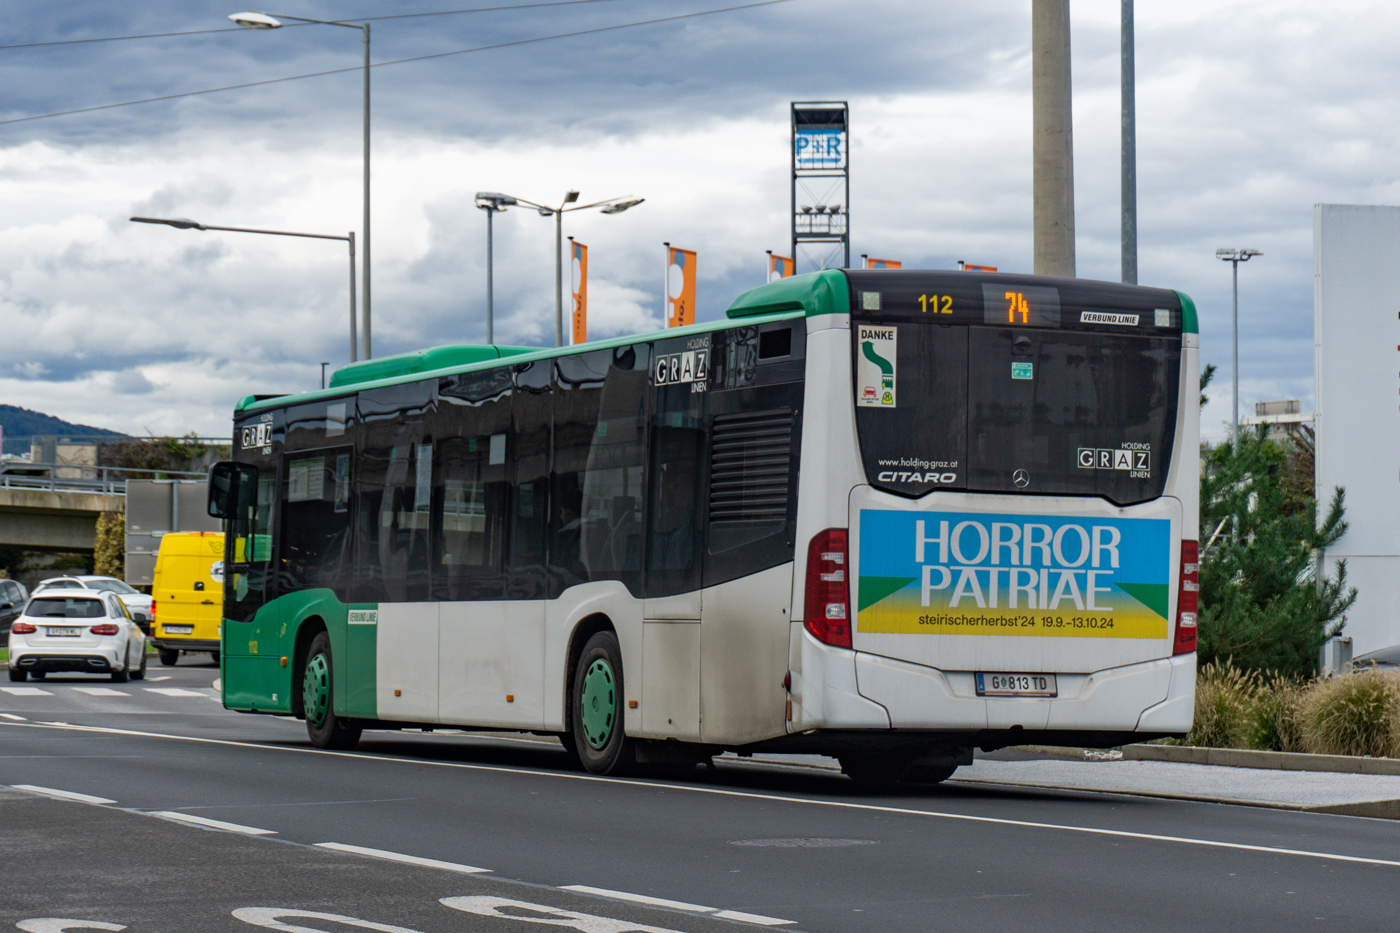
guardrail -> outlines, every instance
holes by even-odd
[[[98,493],[110,495],[126,495],[126,479],[162,479],[203,480],[208,477],[206,472],[177,471],[158,469],[83,465],[67,463],[38,463],[23,461],[2,461],[0,465],[0,488],[31,489]]]

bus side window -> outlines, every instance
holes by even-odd
[[[439,405],[431,425],[437,439],[434,481],[433,558],[435,563],[433,589],[435,600],[504,599],[503,554],[509,499],[508,453],[513,383],[511,369],[500,368],[445,377],[439,383]]]
[[[512,430],[507,447],[513,482],[510,532],[507,556],[509,576],[506,599],[539,599],[545,596],[544,576],[545,540],[550,508],[548,483],[553,414],[552,409],[551,360],[541,360],[519,366],[515,372],[515,388],[512,398]]]
[[[646,594],[651,597],[674,595],[700,588],[701,545],[701,519],[705,495],[700,460],[705,447],[703,426],[705,393],[694,393],[689,383],[656,387],[656,403],[652,426]]]
[[[356,602],[394,602],[428,599],[428,499],[417,490],[421,482],[431,482],[431,444],[425,440],[423,419],[432,406],[432,386],[420,382],[360,392],[358,406],[359,475],[354,478],[356,493],[356,570],[352,598]]]
[[[646,456],[646,391],[650,365],[649,346],[641,344],[559,359],[556,374],[559,386],[556,402],[554,481],[555,518],[551,526],[551,597],[573,583],[588,580],[620,580],[640,597],[643,548],[642,510]]]

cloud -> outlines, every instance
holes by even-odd
[[[129,370],[112,374],[110,383],[113,391],[123,395],[148,395],[156,390],[156,386],[139,370]]]
[[[788,101],[833,98],[852,102],[852,250],[945,269],[960,259],[1031,271],[1029,16],[1023,0],[971,5],[891,0],[853,10],[834,0],[803,0],[757,10],[380,69],[374,73],[373,331],[376,355],[485,337],[485,218],[471,203],[475,190],[500,190],[542,201],[577,187],[589,198],[631,193],[648,201],[625,215],[568,214],[563,231],[590,245],[592,332],[601,337],[658,323],[663,241],[699,250],[699,318],[716,318],[739,292],[763,282],[763,250],[788,251]],[[245,394],[318,386],[320,361],[348,358],[348,261],[343,243],[132,225],[131,214],[189,216],[207,223],[326,233],[360,232],[359,75],[351,74],[2,128],[0,156],[0,399],[127,431],[227,433],[231,406]],[[1240,270],[1241,401],[1246,414],[1256,399],[1312,396],[1311,207],[1316,202],[1400,202],[1400,105],[1393,92],[1400,66],[1387,39],[1400,28],[1400,8],[1377,2],[1336,2],[1323,17],[1305,0],[1184,1],[1137,7],[1140,280],[1189,292],[1201,310],[1203,359],[1222,366],[1203,425],[1216,438],[1229,415],[1230,279],[1214,248],[1249,245],[1266,253]],[[305,28],[0,52],[1,117],[355,65],[359,39],[347,29]],[[1076,191],[1079,273],[1089,278],[1118,279],[1118,5],[1074,7]],[[706,8],[705,3],[620,0],[575,8],[376,23],[375,61]],[[554,341],[554,222],[515,209],[495,219],[496,340],[536,346]],[[225,6],[164,0],[118,8],[88,0],[59,4],[14,2],[11,42],[223,26]],[[325,0],[303,5],[307,16],[345,14]],[[395,6],[395,10],[432,10],[425,0]]]

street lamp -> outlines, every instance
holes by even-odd
[[[1238,359],[1238,266],[1240,262],[1246,262],[1253,257],[1264,255],[1261,251],[1252,249],[1222,248],[1216,250],[1216,258],[1232,263],[1233,294],[1232,309],[1232,393],[1233,403],[1232,442],[1238,443],[1239,424]]]
[[[356,343],[355,256],[355,234],[352,230],[345,236],[249,228],[207,225],[192,220],[181,218],[164,219],[160,218],[130,217],[129,221],[150,224],[160,224],[183,230],[190,229],[202,231],[224,231],[347,241],[349,254],[349,362],[356,362]]]
[[[363,38],[363,212],[362,312],[363,356],[365,360],[372,359],[371,344],[371,286],[370,255],[371,235],[370,212],[370,27],[369,23],[357,24],[335,21],[327,21],[280,14],[276,16],[261,12],[242,12],[229,15],[229,19],[240,26],[253,29],[267,30],[281,28],[283,19],[306,23],[342,26],[361,30]]]
[[[493,221],[494,213],[504,211],[509,206],[513,206],[518,203],[515,198],[495,192],[478,192],[475,197],[477,207],[486,213],[487,227],[487,344],[494,344],[493,321]]]
[[[644,202],[645,198],[617,197],[587,204],[576,205],[580,192],[571,189],[558,207],[545,206],[526,199],[488,193],[477,194],[478,204],[488,196],[507,199],[509,204],[521,204],[534,208],[542,217],[554,216],[556,220],[556,347],[563,345],[562,238],[562,213],[600,207],[600,212],[606,214],[618,214]],[[488,253],[488,283],[490,280],[490,258]]]

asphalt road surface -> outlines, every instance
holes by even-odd
[[[198,656],[173,669],[151,666],[149,680],[119,685],[79,676],[0,686],[0,786],[0,827],[4,829],[0,929],[173,931],[235,930],[531,933],[549,928],[604,933],[772,928],[811,931],[1003,931],[1395,929],[1394,885],[1400,880],[1400,825],[1387,821],[1125,796],[958,783],[900,792],[863,792],[839,774],[820,769],[725,760],[682,781],[597,778],[579,772],[554,740],[508,734],[368,733],[356,753],[315,752],[300,722],[224,711],[211,684],[218,671]]]

